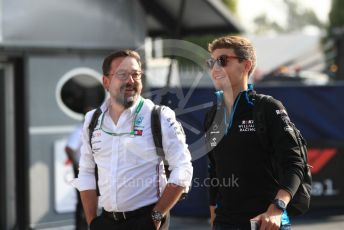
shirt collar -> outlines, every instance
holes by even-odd
[[[110,104],[110,98],[107,98],[100,107],[100,109],[103,111],[101,112],[105,112],[108,108]]]

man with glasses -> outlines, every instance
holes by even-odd
[[[291,124],[286,111],[282,104],[276,100],[265,105],[265,112],[268,118],[267,134],[274,154],[266,151],[258,135],[253,112],[255,105],[253,98],[254,91],[248,87],[248,80],[256,64],[256,52],[249,40],[238,36],[226,36],[215,39],[207,46],[212,56],[207,62],[216,89],[217,103],[208,113],[205,120],[206,138],[209,151],[208,155],[210,160],[209,171],[210,182],[215,180],[219,183],[210,183],[209,194],[209,200],[211,219],[211,223],[216,230],[225,229],[251,229],[251,224],[259,225],[261,229],[289,229],[290,225],[286,207],[298,188],[303,176],[302,166],[303,162],[297,149],[298,144],[286,129]],[[284,173],[277,182],[271,164],[272,155],[276,156],[280,167],[284,168]]]
[[[167,216],[169,211],[175,204],[181,195],[190,185],[193,171],[191,163],[191,157],[185,140],[185,136],[181,126],[176,120],[175,114],[171,109],[164,107],[160,114],[163,148],[171,173],[167,182],[164,170],[163,161],[157,154],[151,130],[151,113],[154,106],[152,101],[141,96],[142,86],[142,73],[140,57],[137,52],[129,50],[121,50],[110,55],[103,60],[103,85],[110,95],[107,101],[100,107],[101,113],[98,119],[90,141],[88,128],[95,110],[86,114],[83,130],[83,144],[81,149],[80,170],[79,176],[73,183],[79,189],[88,224],[91,229],[143,229],[165,229],[168,224]],[[96,190],[95,167],[97,167],[100,198],[99,203],[103,207],[101,215],[97,217],[97,208],[98,200]]]

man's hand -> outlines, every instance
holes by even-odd
[[[160,220],[159,222],[153,221],[155,225],[156,229],[157,230],[160,228],[161,224]]]
[[[164,215],[176,204],[182,194],[184,190],[184,188],[178,185],[170,183],[168,183],[165,188],[162,195],[159,200],[158,202],[153,209],[153,211],[158,211]]]
[[[209,206],[210,212],[210,224],[212,228],[214,224],[215,215],[216,217],[215,210],[216,206]]]
[[[273,204],[271,204],[267,210],[267,211],[251,219],[252,220],[257,221],[260,227],[259,229],[265,230],[266,229],[278,230],[280,227],[281,222],[281,218],[283,211],[279,209]]]
[[[166,215],[172,207],[176,204],[183,192],[185,188],[178,185],[172,183],[168,183],[165,188],[162,195],[159,200],[157,204],[155,206],[152,211],[157,211],[162,214],[166,217]],[[159,229],[161,224],[161,221],[157,222],[153,221],[158,230]]]
[[[283,211],[277,208],[278,207],[274,204],[270,204],[266,212],[263,213],[251,219],[252,220],[257,221],[259,225],[261,230],[270,229],[279,229],[281,224],[281,217],[283,213]],[[287,206],[291,199],[291,195],[286,191],[282,189],[280,189],[276,195],[275,199],[279,199],[282,200]]]

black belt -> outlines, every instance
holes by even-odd
[[[141,216],[143,215],[151,212],[155,205],[156,204],[152,204],[152,205],[145,206],[135,210],[126,212],[109,212],[103,209],[103,210],[102,214],[106,217],[115,221],[116,222],[122,222],[128,219],[130,219],[134,217]]]

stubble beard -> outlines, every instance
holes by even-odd
[[[130,107],[134,104],[136,99],[138,96],[137,87],[133,86],[127,86],[125,85],[120,88],[120,95],[119,95],[115,98],[116,102],[124,106],[125,110],[126,109]],[[133,91],[131,95],[126,96],[125,93],[125,91],[127,87],[132,87]]]

